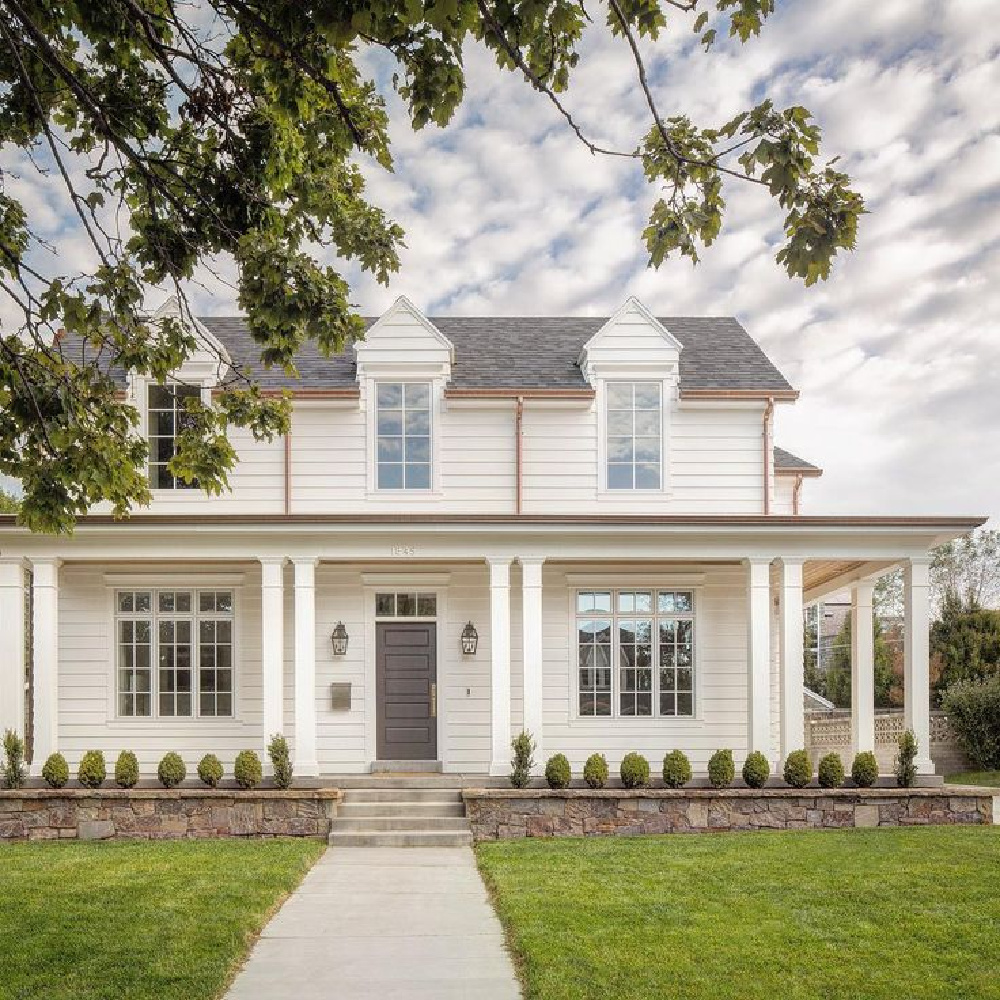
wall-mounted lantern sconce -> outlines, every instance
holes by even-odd
[[[339,620],[331,636],[334,655],[345,655],[348,649],[349,637],[348,633],[342,621]]]
[[[470,620],[466,625],[461,635],[461,639],[462,651],[464,655],[475,655],[478,645],[478,634],[472,622]]]

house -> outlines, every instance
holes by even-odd
[[[982,523],[980,518],[805,515],[803,488],[820,470],[774,446],[775,416],[792,408],[798,394],[734,318],[655,316],[631,298],[611,318],[429,318],[400,298],[354,348],[329,359],[307,350],[298,382],[262,366],[240,318],[206,317],[191,322],[201,347],[169,386],[114,372],[150,439],[151,506],[120,523],[99,510],[82,519],[72,537],[33,536],[5,517],[0,526],[0,727],[32,728],[34,771],[57,748],[74,766],[86,749],[135,750],[147,774],[166,750],[177,750],[190,764],[212,751],[229,767],[239,749],[263,748],[272,733],[288,735],[298,776],[362,773],[398,761],[479,775],[508,773],[511,736],[526,728],[538,741],[538,759],[561,750],[577,771],[592,751],[604,752],[613,766],[631,749],[658,760],[667,749],[683,748],[699,771],[718,747],[761,751],[774,762],[803,744],[803,606],[847,587],[855,619],[855,750],[874,747],[871,626],[873,578],[901,563],[906,573],[907,722],[920,740],[922,770],[932,770],[928,757],[928,551]],[[184,394],[210,390],[230,366],[250,367],[265,389],[291,388],[295,405],[289,435],[265,444],[235,433],[240,459],[229,494],[212,499],[174,479],[167,468]],[[178,314],[174,301],[157,315]]]

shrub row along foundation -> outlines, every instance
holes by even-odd
[[[467,789],[462,792],[475,841],[532,837],[634,835],[685,832],[863,827],[939,824],[1000,824],[999,799],[984,789],[965,788],[889,789],[806,789],[685,789],[681,790],[635,789],[607,790]]]
[[[153,789],[60,790],[26,789],[0,792],[0,840],[41,840],[168,839],[234,837],[327,837],[340,795],[337,789],[263,790],[258,791],[178,789],[169,791]]]

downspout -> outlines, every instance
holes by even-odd
[[[518,395],[516,399],[515,420],[515,453],[516,457],[515,478],[515,509],[517,516],[522,513],[523,463],[523,396]]]
[[[284,448],[284,514],[289,515],[291,511],[291,428],[290,425],[283,438]]]
[[[763,515],[770,515],[770,494],[771,462],[772,458],[770,445],[771,437],[771,426],[774,410],[774,396],[768,396],[764,411],[762,432],[763,440]]]
[[[792,498],[793,502],[793,515],[797,517],[800,513],[801,494],[804,478],[801,473],[796,476],[794,485]]]

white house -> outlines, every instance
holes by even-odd
[[[538,759],[562,750],[577,770],[594,750],[615,764],[630,749],[658,760],[667,749],[682,748],[701,771],[715,749],[760,750],[774,762],[803,744],[802,605],[849,586],[855,618],[854,738],[858,749],[873,749],[872,588],[876,575],[902,563],[906,572],[906,718],[920,741],[921,767],[928,771],[928,551],[980,524],[979,518],[816,516],[803,514],[803,482],[821,471],[774,446],[775,412],[793,406],[798,394],[733,318],[655,317],[632,298],[611,318],[428,318],[402,298],[369,326],[366,340],[337,358],[307,352],[297,381],[263,368],[240,318],[204,317],[194,325],[203,347],[177,376],[195,387],[159,386],[116,372],[150,439],[153,504],[121,523],[98,511],[82,519],[72,538],[33,536],[4,517],[0,527],[0,728],[32,729],[35,770],[57,748],[74,766],[86,749],[135,750],[148,773],[166,750],[178,750],[190,765],[211,751],[230,766],[239,749],[262,749],[273,732],[288,735],[299,776],[365,772],[384,760],[436,760],[446,772],[506,774],[512,736],[526,728],[539,743]],[[172,479],[167,469],[182,394],[210,389],[230,365],[251,367],[265,389],[290,388],[295,401],[290,433],[269,444],[238,434],[239,463],[228,495],[213,499]]]

